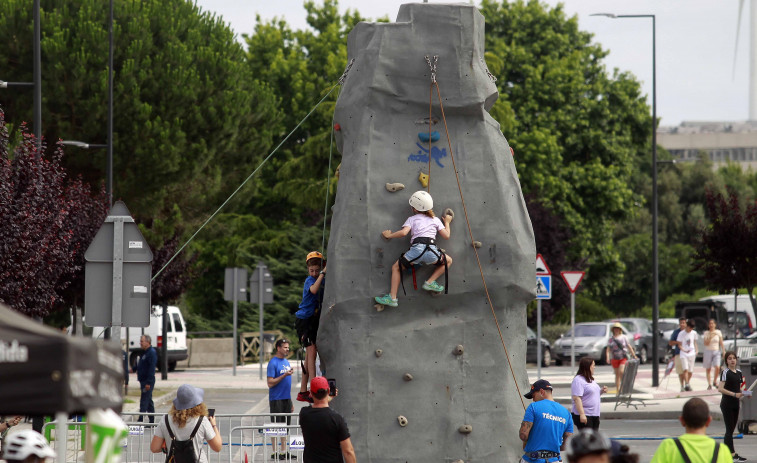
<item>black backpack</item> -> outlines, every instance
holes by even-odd
[[[166,463],[197,463],[199,459],[194,450],[193,440],[202,422],[203,416],[200,416],[197,423],[192,432],[188,440],[177,440],[174,435],[169,424],[170,420],[167,414],[165,417],[165,421],[168,432],[172,440],[165,462]]]

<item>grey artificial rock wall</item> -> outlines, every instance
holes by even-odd
[[[486,462],[517,461],[522,449],[517,435],[524,408],[515,386],[528,387],[525,366],[525,307],[535,296],[534,238],[509,146],[499,127],[487,112],[498,96],[484,62],[484,17],[470,4],[403,4],[395,23],[359,23],[349,35],[348,58],[354,62],[341,89],[336,108],[337,144],[342,160],[328,248],[328,278],[318,340],[319,351],[327,376],[337,378],[341,394],[331,405],[347,419],[359,462]],[[430,192],[438,215],[448,206],[456,212],[449,241],[440,239],[442,247],[455,259],[449,273],[449,294],[433,297],[423,290],[413,290],[410,275],[405,275],[406,297],[399,291],[400,306],[379,312],[374,309],[373,296],[388,293],[392,263],[409,247],[409,238],[384,241],[379,234],[384,229],[398,230],[411,212],[407,200],[420,186],[419,172],[428,173],[428,144],[420,142],[419,133],[428,133],[430,70],[423,56],[438,55],[438,79],[452,147],[474,240],[481,241],[479,252],[486,281],[514,370],[512,375],[485,292],[468,231],[436,93],[433,111],[440,139],[432,144]],[[403,183],[406,189],[394,192],[386,191],[386,183]],[[419,288],[432,269],[426,266],[418,271]],[[400,426],[398,416],[407,418],[407,426]],[[459,432],[467,424],[473,432]]]

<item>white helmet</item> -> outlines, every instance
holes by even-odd
[[[54,458],[56,454],[41,434],[31,429],[25,429],[8,435],[3,446],[3,456],[4,460],[23,461],[28,457],[33,455],[39,458]]]
[[[433,207],[433,200],[430,194],[423,190],[419,190],[412,195],[409,200],[410,206],[420,212],[430,211]]]

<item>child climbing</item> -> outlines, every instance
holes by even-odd
[[[299,306],[299,310],[295,313],[296,317],[295,328],[301,344],[306,350],[306,361],[299,393],[297,397],[297,401],[309,402],[313,401],[307,389],[309,377],[315,377],[315,361],[317,352],[316,339],[318,329],[323,288],[326,272],[325,262],[321,253],[317,251],[312,251],[306,257],[306,262],[308,274],[304,284],[302,301]]]
[[[437,231],[445,240],[450,238],[450,226],[453,216],[446,211],[441,220],[434,215],[433,208],[433,200],[430,194],[425,191],[421,190],[414,193],[410,198],[409,202],[414,214],[406,220],[401,229],[395,232],[384,230],[381,235],[386,239],[399,238],[411,234],[411,247],[392,266],[390,293],[383,296],[374,297],[377,303],[394,307],[398,306],[397,292],[402,279],[401,270],[420,265],[436,265],[435,270],[422,286],[424,290],[435,292],[444,292],[444,286],[437,284],[436,279],[440,277],[452,263],[452,258],[440,251],[435,242]]]

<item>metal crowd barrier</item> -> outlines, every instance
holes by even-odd
[[[271,455],[276,455],[275,461],[302,461],[304,446],[298,414],[250,414],[217,414],[215,418],[224,444],[218,453],[210,449],[206,441],[201,450],[207,458],[208,463],[260,463],[274,461]],[[130,412],[120,415],[129,428],[128,436],[121,445],[122,449],[121,462],[126,463],[161,463],[165,461],[165,453],[151,453],[150,446],[155,429],[163,418],[164,413],[149,413]],[[85,462],[85,449],[86,421],[67,421],[66,463]],[[59,444],[55,430],[57,422],[53,421],[45,424],[43,434],[51,436],[50,444],[55,450]],[[282,458],[278,456],[281,438],[285,438],[287,454]],[[291,424],[271,422],[273,416],[290,417]],[[140,416],[144,416],[145,422],[137,421]],[[154,423],[149,423],[149,416],[154,417]]]

